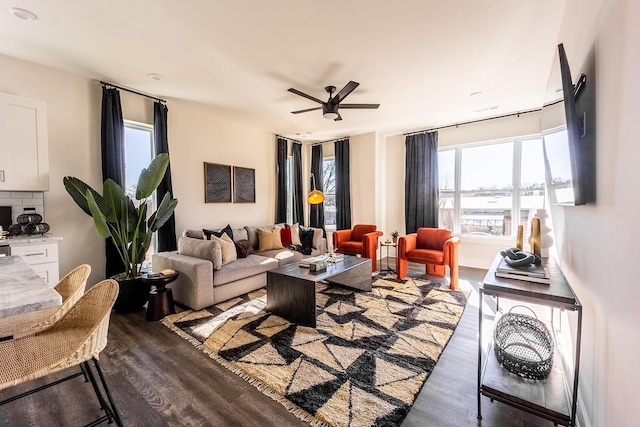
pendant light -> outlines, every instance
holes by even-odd
[[[320,191],[316,189],[315,181],[315,177],[313,173],[311,174],[312,182],[312,190],[308,195],[307,200],[309,204],[315,205],[319,204],[323,202],[325,198],[323,193]]]

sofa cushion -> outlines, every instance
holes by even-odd
[[[255,226],[245,226],[247,233],[247,238],[251,243],[255,251],[259,249],[259,242],[257,230],[260,229],[270,231],[277,227],[284,227],[286,224],[281,223],[273,225]]]
[[[234,262],[227,265],[222,269],[214,272],[213,279],[213,283],[214,287],[230,283],[234,281],[239,280],[259,274],[263,273],[274,268],[278,267],[278,261],[273,258],[268,258],[254,254],[250,254],[247,258],[241,258]]]
[[[178,253],[182,255],[190,256],[211,261],[213,265],[214,270],[219,270],[222,266],[222,250],[218,241],[211,241],[194,238],[183,236],[181,236],[178,241]]]
[[[362,241],[363,236],[368,233],[376,231],[376,225],[360,224],[358,224],[353,227],[350,240],[355,241]]]
[[[209,238],[213,235],[219,238],[221,238],[224,233],[225,233],[231,238],[232,242],[234,238],[233,231],[228,223],[228,225],[227,226],[219,230],[215,230],[205,229],[202,230],[204,235],[206,239],[211,239]]]
[[[302,245],[299,234],[299,223],[294,223],[296,224],[291,225],[290,230],[291,228],[291,244],[294,245],[298,246]]]
[[[198,230],[194,230],[188,229],[183,232],[183,236],[186,237],[198,239],[205,239],[204,233],[203,233],[202,229]]]
[[[224,266],[236,260],[237,258],[237,254],[235,244],[231,238],[224,232],[220,238],[214,235],[210,235],[210,240],[216,240],[220,244],[222,256],[222,265]]]
[[[274,249],[283,249],[280,234],[280,228],[275,228],[269,231],[260,229],[257,229],[258,236],[259,246],[258,250],[261,252]]]
[[[292,243],[291,228],[289,227],[283,227],[285,228],[280,228],[280,234],[281,240],[283,247],[288,247],[293,244]]]
[[[360,240],[360,242],[351,241],[341,242],[339,249],[335,251],[337,252],[347,254],[362,254],[363,244]]]
[[[245,258],[252,253],[253,253],[253,248],[251,244],[247,239],[242,239],[244,240],[239,240],[235,241],[236,250],[238,258]]]

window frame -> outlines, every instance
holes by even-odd
[[[511,142],[513,144],[512,157],[512,194],[511,213],[513,218],[515,214],[521,212],[522,202],[522,193],[523,191],[521,179],[522,171],[522,145],[527,141],[539,140],[542,145],[542,135],[537,134],[504,138],[500,139],[440,147],[438,153],[445,151],[454,151],[454,181],[453,190],[438,190],[439,200],[442,193],[449,193],[453,192],[453,227],[452,234],[469,238],[511,240],[516,237],[520,221],[511,221],[510,234],[501,236],[495,235],[477,236],[470,234],[462,234],[462,229],[461,224],[462,218],[462,196],[466,191],[462,191],[462,154],[463,150],[469,148],[502,144]],[[547,194],[546,185],[546,181],[544,184],[545,190],[544,196],[546,201]],[[524,234],[527,235],[527,229]]]
[[[324,179],[325,179],[324,174],[324,163],[330,161],[334,162],[334,170],[335,172],[335,156],[327,156],[323,158],[323,192],[326,201],[328,195],[333,195],[335,200],[336,193],[335,195],[335,179],[336,177],[334,172],[334,193],[327,193],[326,191]],[[333,224],[329,225],[326,224],[327,213],[326,206],[323,204],[324,215],[325,219],[325,230],[334,231],[337,229],[337,224]],[[336,216],[337,214],[337,206],[335,206],[336,210]]]

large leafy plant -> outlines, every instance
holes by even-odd
[[[131,279],[140,276],[140,265],[144,260],[154,232],[158,230],[172,215],[178,202],[167,192],[160,203],[156,211],[147,218],[147,210],[149,199],[162,180],[169,164],[169,156],[165,152],[155,157],[147,168],[143,169],[138,180],[134,202],[114,180],[108,179],[104,182],[102,195],[78,178],[68,176],[63,178],[65,188],[72,198],[84,212],[93,217],[96,230],[99,236],[103,238],[111,237],[125,267],[126,271],[116,277],[120,279]]]

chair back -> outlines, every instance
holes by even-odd
[[[363,236],[368,233],[376,231],[377,228],[376,225],[364,224],[359,224],[354,226],[351,232],[351,236],[350,241],[362,241]]]
[[[79,299],[84,293],[87,281],[91,271],[91,266],[87,264],[82,264],[74,269],[62,278],[54,288],[62,297],[63,304],[56,313],[47,320],[46,323],[50,324],[60,319]]]
[[[437,250],[442,251],[444,247],[444,243],[451,238],[451,233],[449,230],[436,228],[418,228],[417,233],[416,248],[424,249]]]
[[[75,331],[74,335],[84,342],[78,356],[85,360],[97,355],[103,350],[107,343],[107,337],[110,315],[119,291],[119,287],[116,281],[111,279],[107,279],[100,282],[88,290],[81,297],[55,325],[40,334],[54,334],[71,330]]]

